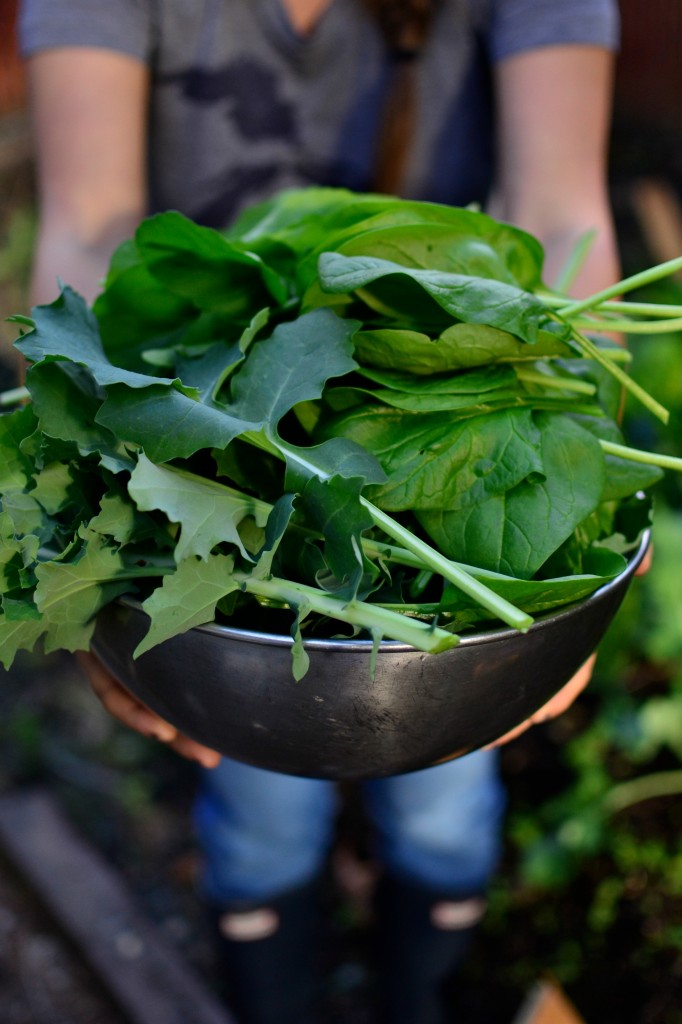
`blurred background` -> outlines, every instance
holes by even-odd
[[[510,794],[505,860],[493,892],[491,909],[465,980],[482,1021],[510,1023],[529,988],[542,977],[556,980],[587,1024],[682,1024],[682,645],[682,478],[670,472],[657,489],[654,568],[634,585],[601,650],[595,679],[588,691],[561,719],[528,733],[503,751],[503,768]],[[4,796],[45,787],[80,833],[130,886],[144,911],[203,978],[210,979],[211,961],[194,895],[195,854],[189,819],[192,770],[160,747],[119,728],[99,708],[69,658],[27,656],[0,679],[0,816]],[[618,66],[611,157],[611,186],[625,274],[682,254],[682,3],[678,0],[621,0],[623,40]],[[111,1002],[4,852],[0,841],[0,1024],[120,1024],[127,1019]],[[15,0],[0,0],[0,318],[28,311],[25,293],[35,220],[31,152],[22,69],[14,48]],[[625,411],[625,429],[630,443],[682,456],[682,334],[633,337],[633,375],[671,411],[667,429],[630,404]],[[339,876],[348,883],[330,909],[334,929],[344,938],[347,960],[337,975],[340,1012],[351,1004],[361,959],[371,869],[366,865],[351,802],[350,821],[340,822]],[[17,381],[12,326],[0,321],[0,387],[9,388]],[[647,289],[649,300],[682,302],[682,280],[678,276]]]

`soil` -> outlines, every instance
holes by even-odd
[[[0,683],[0,742],[3,748],[0,788],[6,790],[38,783],[48,787],[83,836],[123,873],[145,912],[174,942],[211,989],[219,985],[212,947],[195,884],[198,862],[189,816],[195,777],[192,768],[160,745],[131,734],[115,725],[98,705],[70,658],[52,655],[46,659],[25,655]],[[656,942],[664,923],[682,919],[682,906],[664,905],[643,879],[623,900],[615,925],[601,936],[585,927],[585,916],[598,886],[614,869],[608,861],[592,860],[573,883],[546,895],[519,884],[515,876],[515,852],[509,847],[493,893],[491,913],[458,986],[456,997],[460,1022],[511,1023],[525,995],[544,973],[554,974],[590,1024],[682,1024],[682,956]],[[0,861],[0,1024],[125,1024],[76,953],[25,885]],[[366,856],[366,826],[355,794],[347,790],[329,880],[329,932],[324,956],[328,965],[328,1024],[369,1024],[367,943],[375,869]],[[584,727],[585,709],[566,715],[561,725],[534,730],[508,748],[502,759],[512,809],[547,800],[568,781],[556,749],[570,731]],[[649,807],[649,827],[658,831],[665,825],[679,836],[680,816]],[[647,812],[639,830],[645,836]]]
[[[125,1020],[114,1007],[96,979],[84,966],[79,953],[70,944],[19,876],[4,861],[0,861],[0,1024],[125,1024]]]

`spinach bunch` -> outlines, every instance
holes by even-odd
[[[304,634],[357,633],[399,640],[435,654],[457,643],[457,633],[483,621],[527,629],[538,612],[579,600],[623,570],[626,555],[648,522],[650,504],[640,494],[680,460],[635,452],[624,446],[616,418],[624,386],[663,419],[666,412],[623,371],[624,349],[591,336],[605,331],[673,324],[682,310],[613,301],[630,283],[575,304],[542,283],[542,249],[534,237],[475,211],[331,189],[290,191],[247,211],[229,232],[213,232],[172,211],[148,218],[115,254],[101,294],[91,308],[67,285],[54,302],[16,320],[23,330],[16,346],[30,364],[22,403],[0,417],[0,496],[0,657],[5,664],[41,639],[46,650],[88,648],[98,610],[125,593],[141,598],[151,624],[136,653],[216,616],[250,628],[292,629],[295,676],[306,672]],[[650,279],[676,268],[665,266],[648,272]]]

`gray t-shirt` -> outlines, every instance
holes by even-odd
[[[24,55],[59,46],[94,46],[122,52],[150,65],[152,79],[149,128],[149,178],[152,210],[177,209],[209,226],[225,226],[241,208],[282,188],[316,183],[365,190],[371,187],[377,128],[390,79],[391,60],[380,32],[359,0],[335,0],[306,39],[296,35],[280,0],[22,0],[19,41]],[[614,49],[618,41],[617,0],[443,0],[417,68],[417,120],[403,191],[408,196],[461,205],[486,199],[494,163],[490,77],[490,64],[520,52],[547,45],[585,43]]]

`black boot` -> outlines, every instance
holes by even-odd
[[[319,997],[316,958],[320,912],[319,907],[320,885],[317,881],[258,906],[242,904],[211,911],[216,936],[219,963],[226,1000],[237,1016],[239,1024],[316,1024],[317,1019],[315,1007]]]
[[[486,907],[481,894],[455,895],[432,891],[407,882],[385,877],[379,883],[376,898],[377,928],[376,955],[379,1011],[381,1024],[445,1024],[449,1020],[443,992],[467,955],[478,923]]]

